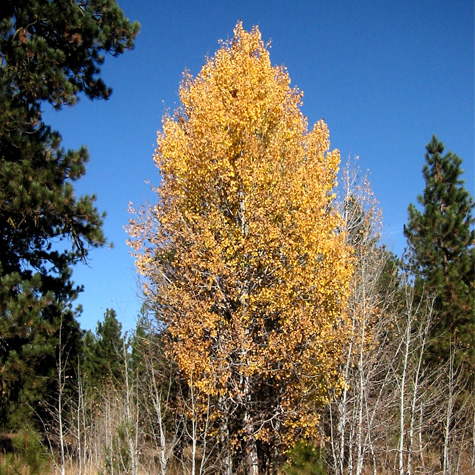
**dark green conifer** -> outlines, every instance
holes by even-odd
[[[44,400],[54,386],[55,356],[58,346],[60,320],[70,334],[61,338],[69,345],[77,345],[80,337],[72,303],[80,289],[71,282],[70,266],[86,258],[90,249],[106,243],[101,229],[102,217],[95,207],[93,196],[75,197],[73,183],[84,174],[88,154],[86,148],[65,151],[61,146],[61,136],[42,121],[42,108],[46,102],[58,110],[64,105],[73,105],[81,92],[91,99],[109,98],[111,91],[98,76],[105,52],[115,56],[132,47],[139,25],[128,22],[115,0],[2,0],[0,8],[0,367],[0,424],[18,425],[19,419],[13,417],[16,408],[30,413],[38,410],[38,401]]]
[[[474,202],[461,177],[464,172],[461,168],[462,160],[450,151],[443,156],[444,146],[434,135],[432,141],[427,145],[426,162],[423,169],[426,186],[422,196],[417,197],[422,209],[420,210],[411,204],[409,208],[409,220],[404,232],[409,244],[409,263],[415,277],[415,285],[419,295],[428,295],[434,297],[434,322],[431,335],[433,342],[431,346],[430,357],[432,361],[445,361],[450,357],[451,345],[456,351],[456,359],[473,378],[475,367],[475,307],[474,300],[475,232],[473,228],[475,220],[472,214]]]
[[[118,385],[124,382],[124,351],[125,339],[122,333],[122,326],[117,317],[116,312],[112,309],[107,309],[105,313],[103,322],[98,321],[96,330],[94,354],[95,364],[94,376],[98,384],[112,383]]]

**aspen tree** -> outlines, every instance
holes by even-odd
[[[249,474],[276,464],[280,455],[299,438],[317,436],[318,406],[328,403],[329,394],[344,386],[339,366],[349,329],[345,310],[352,270],[351,250],[341,229],[342,219],[334,204],[334,189],[340,161],[339,150],[330,151],[328,126],[321,120],[310,131],[301,110],[302,92],[290,86],[290,78],[285,68],[270,65],[269,49],[256,26],[248,33],[239,21],[232,40],[225,42],[213,57],[208,59],[196,78],[185,72],[179,91],[181,107],[163,118],[163,129],[159,132],[155,161],[161,173],[158,202],[136,212],[129,229],[138,271],[146,278],[145,291],[164,327],[168,356],[174,359],[195,395],[201,394],[205,404],[210,394],[215,401],[214,415],[217,432],[226,440],[221,446],[226,473],[232,473],[232,464],[244,463]]]

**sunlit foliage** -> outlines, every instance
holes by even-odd
[[[351,251],[341,230],[341,218],[334,205],[334,190],[340,159],[338,150],[330,151],[329,134],[326,124],[320,120],[309,132],[306,119],[301,112],[302,92],[292,87],[286,68],[271,65],[268,45],[264,44],[257,26],[247,33],[238,22],[232,40],[225,42],[213,57],[208,59],[197,77],[185,72],[179,91],[182,106],[171,116],[164,116],[155,157],[161,176],[157,204],[138,210],[129,230],[139,272],[146,277],[145,291],[165,327],[169,356],[176,360],[190,387],[204,395],[210,395],[218,401],[214,414],[226,427],[219,430],[230,434],[230,450],[256,457],[256,443],[260,448],[259,460],[273,447],[288,448],[299,436],[316,436],[318,417],[317,406],[326,403],[329,393],[343,384],[338,365],[348,335],[345,308],[352,269]]]

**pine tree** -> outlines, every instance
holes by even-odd
[[[431,337],[435,339],[431,349],[431,359],[438,361],[448,361],[451,346],[456,349],[457,362],[464,364],[465,370],[473,376],[475,365],[475,305],[474,301],[475,243],[474,218],[472,214],[474,202],[462,179],[461,159],[450,151],[443,156],[444,146],[434,135],[432,141],[427,145],[426,161],[423,170],[426,185],[423,195],[417,198],[423,209],[419,210],[412,203],[409,208],[409,220],[404,232],[409,244],[409,264],[415,276],[415,285],[419,295],[426,293],[435,298],[434,310],[436,315]]]
[[[65,151],[61,146],[61,136],[42,121],[42,105],[48,103],[56,109],[76,103],[81,92],[91,99],[109,98],[111,91],[98,76],[104,52],[117,56],[132,46],[139,24],[130,24],[114,0],[58,1],[3,0],[0,9],[0,362],[0,414],[3,425],[11,418],[14,407],[36,407],[39,400],[44,399],[53,372],[60,320],[72,334],[62,340],[79,342],[79,329],[72,305],[79,289],[71,280],[71,266],[86,258],[90,249],[106,243],[101,229],[102,215],[95,209],[93,196],[74,197],[73,183],[84,174],[88,154],[86,148]]]
[[[98,321],[95,335],[94,356],[95,367],[94,370],[94,378],[98,384],[112,384],[120,385],[124,379],[124,358],[123,349],[124,351],[125,338],[122,333],[122,326],[117,317],[116,312],[112,309],[107,309],[105,313],[103,322]]]

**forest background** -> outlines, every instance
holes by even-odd
[[[236,261],[225,258],[223,270],[195,284],[196,265],[203,249],[214,248],[207,236],[221,236],[217,221],[202,219],[215,192],[227,194],[227,188],[206,188],[210,174],[192,157],[175,155],[182,145],[176,131],[183,127],[191,150],[201,150],[193,135],[220,118],[210,108],[203,123],[199,112],[209,107],[189,75],[179,90],[186,113],[165,124],[156,159],[162,168],[161,207],[140,213],[129,230],[140,256],[137,267],[152,283],[134,331],[125,336],[115,310],[106,309],[94,332],[77,332],[74,295],[67,266],[88,260],[88,248],[104,245],[99,220],[88,199],[76,201],[68,186],[52,200],[47,189],[36,183],[56,183],[81,176],[85,150],[64,155],[55,151],[57,137],[36,120],[41,116],[54,126],[55,114],[37,109],[46,98],[56,108],[75,102],[73,84],[93,99],[109,97],[109,91],[90,77],[91,69],[78,70],[66,86],[36,58],[43,45],[31,31],[41,31],[45,21],[33,19],[22,28],[9,29],[8,20],[2,22],[2,90],[19,85],[15,94],[3,93],[2,140],[3,215],[2,282],[2,417],[4,428],[28,430],[18,435],[1,437],[3,450],[14,455],[2,461],[1,470],[16,467],[15,454],[23,450],[31,470],[27,439],[36,440],[35,428],[41,432],[55,468],[63,473],[72,462],[79,472],[91,469],[132,473],[159,468],[203,473],[208,470],[224,473],[276,473],[285,461],[297,467],[313,461],[312,470],[361,473],[365,466],[403,472],[421,471],[462,472],[474,464],[473,385],[473,202],[460,181],[460,160],[433,137],[427,148],[423,215],[411,206],[404,233],[413,247],[402,261],[386,249],[390,237],[384,228],[381,240],[381,210],[368,181],[351,163],[340,176],[341,184],[335,206],[330,195],[338,153],[328,153],[325,166],[322,151],[328,149],[326,124],[320,121],[306,142],[317,149],[315,168],[304,171],[298,146],[287,148],[286,164],[296,172],[290,176],[283,167],[275,170],[277,183],[292,188],[291,198],[276,194],[275,209],[267,217],[259,207],[247,209],[246,167],[235,180],[239,191],[216,209],[237,228],[230,234],[245,250],[228,284],[243,278],[240,297],[233,297],[234,283],[224,294],[221,280]],[[106,49],[118,54],[132,45],[138,26],[122,23],[120,11],[104,7],[105,18],[119,18],[119,24],[98,34]],[[256,28],[249,36],[238,21],[232,41],[220,51],[235,51],[246,72],[246,42],[252,42],[257,61],[266,72],[267,53]],[[71,23],[62,24],[66,57],[47,49],[47,58],[77,67],[76,58],[92,30],[71,33]],[[236,156],[248,157],[244,151],[258,137],[264,141],[268,130],[280,131],[285,115],[269,128],[255,129],[244,119],[245,142],[228,122],[231,147],[244,147]],[[268,219],[270,238],[280,222],[290,234],[274,248],[251,247],[255,223]],[[198,323],[194,299],[209,301],[210,316],[221,315],[216,323]],[[282,208],[302,216],[321,216],[316,242],[307,218],[288,221]],[[318,265],[310,294],[306,293],[300,266]],[[240,90],[247,82],[247,71],[228,92],[233,98],[251,97]],[[49,241],[42,236],[70,236],[74,252],[64,252],[56,237]],[[261,347],[275,351],[266,358],[267,372],[255,360]],[[276,143],[299,130],[298,121],[278,134]],[[185,182],[198,170],[203,179],[183,185],[174,179],[182,173]],[[225,166],[220,176],[234,183],[236,173]],[[310,186],[315,188],[307,200],[291,202]],[[264,202],[270,175],[258,181]],[[234,245],[218,240],[223,258]],[[295,243],[310,238],[306,254]],[[150,233],[149,219],[164,231]],[[248,111],[245,101],[237,113],[247,117]],[[107,40],[109,34],[121,36],[119,43]],[[200,264],[206,277],[209,257]],[[104,278],[94,287],[105,293]],[[77,18],[81,18],[87,4],[80,4]],[[108,118],[95,114],[108,129]],[[54,10],[54,4],[45,3],[43,11]],[[260,83],[266,92],[280,90]],[[30,277],[30,269],[39,269],[40,275]],[[305,185],[312,173],[320,178]],[[36,64],[36,72],[28,72],[28,64]],[[254,298],[250,290],[263,287]],[[222,71],[215,77],[228,82]],[[391,428],[382,433],[383,420]],[[25,20],[19,8],[18,24]],[[196,193],[181,201],[196,186]]]

